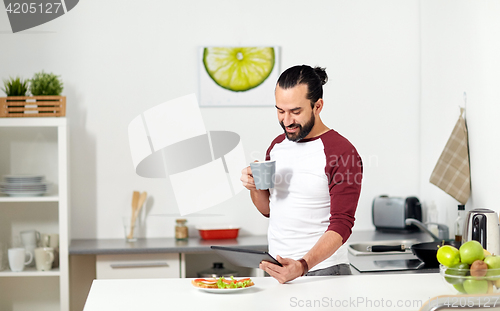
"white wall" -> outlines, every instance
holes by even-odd
[[[382,1],[337,1],[327,0],[299,1],[280,0],[272,1],[257,0],[248,2],[222,0],[202,1],[105,1],[83,0],[66,15],[46,24],[19,34],[10,34],[6,13],[0,10],[0,78],[17,75],[28,78],[38,71],[43,70],[61,75],[65,85],[64,95],[68,97],[67,115],[70,125],[71,201],[72,238],[118,238],[123,236],[119,217],[129,209],[132,190],[148,191],[151,197],[148,203],[149,213],[162,216],[149,216],[147,236],[173,236],[174,220],[178,214],[170,185],[164,180],[145,179],[135,175],[128,148],[127,127],[132,118],[149,108],[165,101],[197,91],[197,54],[199,45],[277,45],[282,48],[281,70],[302,63],[327,67],[330,80],[325,87],[325,107],[322,116],[325,123],[350,139],[363,157],[365,174],[355,229],[371,229],[371,200],[380,193],[401,196],[420,195],[420,147],[420,102],[420,30],[419,1],[386,0]],[[282,131],[276,120],[273,97],[270,93],[269,108],[203,108],[202,113],[207,130],[232,130],[240,135],[249,161],[262,157],[270,141]],[[266,234],[267,221],[256,212],[246,192],[242,192],[231,200],[205,211],[210,217],[188,217],[188,223],[192,226],[206,222],[230,223],[241,226],[244,234]],[[199,184],[209,182],[206,176],[200,176]],[[435,145],[441,149],[441,140]]]
[[[439,210],[439,220],[453,226],[458,202],[430,183],[428,181],[435,164],[459,116],[459,106],[466,107],[466,119],[468,127],[471,170],[471,197],[465,209],[484,207],[500,212],[497,195],[500,188],[500,181],[497,176],[500,172],[499,158],[500,150],[500,125],[498,121],[500,114],[500,57],[500,22],[498,18],[500,11],[500,3],[496,1],[430,1],[421,1],[422,56],[421,147],[421,196],[424,201],[435,200]],[[463,95],[465,91],[467,95],[466,105]]]

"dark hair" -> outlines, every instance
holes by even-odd
[[[299,84],[306,84],[308,88],[308,91],[305,97],[311,101],[311,106],[313,106],[319,99],[323,97],[323,90],[322,86],[328,81],[328,77],[326,73],[325,68],[317,67],[313,68],[307,65],[299,65],[289,68],[282,73],[279,78],[277,83],[281,88],[286,89],[294,87]]]

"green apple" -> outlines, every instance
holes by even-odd
[[[448,283],[453,284],[459,284],[463,283],[464,279],[462,276],[465,276],[469,270],[469,265],[465,263],[459,263],[450,267],[445,271],[445,275],[449,275],[444,277],[446,278],[445,279]]]
[[[467,242],[466,242],[459,248],[461,262],[468,263],[466,264],[471,264],[476,260],[483,260],[484,258],[484,251],[482,246],[478,241],[472,240]]]
[[[495,281],[500,279],[500,256],[492,255],[485,257],[484,261],[487,265],[488,266],[488,270],[486,275],[488,280],[490,280]]]
[[[460,253],[458,249],[450,245],[445,245],[441,247],[440,247],[437,252],[436,257],[439,263],[445,266],[450,267],[459,263],[460,263]]]
[[[495,255],[491,255],[486,257],[485,257],[484,261],[487,265],[489,270],[490,269],[500,269],[500,256]]]
[[[466,293],[469,294],[487,294],[489,285],[487,280],[482,280],[468,279],[463,282],[463,287]]]
[[[453,287],[458,291],[461,293],[467,294],[466,293],[466,292],[464,288],[463,283],[456,283],[458,284],[453,284]]]

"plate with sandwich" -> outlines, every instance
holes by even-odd
[[[192,285],[202,291],[213,293],[232,293],[240,291],[249,289],[255,285],[251,279],[249,278],[236,279],[231,276],[231,278],[227,279],[223,277],[218,278],[202,279],[200,278],[192,280]]]

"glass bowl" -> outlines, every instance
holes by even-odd
[[[500,268],[496,269],[475,269],[471,276],[471,269],[461,269],[455,266],[453,267],[447,267],[443,265],[440,265],[440,272],[444,282],[456,290],[458,294],[469,294],[473,295],[480,294],[496,293],[500,292]]]

